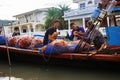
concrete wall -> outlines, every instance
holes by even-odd
[[[37,13],[35,17],[36,17],[36,21],[41,23],[42,24],[46,23],[45,22],[46,14],[46,12],[40,12],[38,13]]]
[[[41,22],[39,23],[44,24],[45,23],[45,19],[46,15],[45,16],[46,12],[45,11],[42,11],[38,12],[34,12],[30,14],[25,14],[15,17],[18,19],[19,23],[20,24],[32,22]]]

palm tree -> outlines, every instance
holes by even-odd
[[[45,29],[46,27],[46,29],[51,26],[52,26],[55,20],[60,18],[59,17],[58,14],[59,16],[59,9],[54,7],[53,7],[49,9],[48,10],[46,14]]]
[[[67,27],[66,23],[65,25],[66,22],[64,20],[63,15],[64,17],[64,12],[70,10],[69,6],[68,6],[64,4],[65,5],[61,5],[57,6],[59,7],[59,18],[61,22],[61,27],[59,28],[63,29]]]
[[[62,22],[61,23],[60,29],[61,29],[65,28],[66,24],[65,26],[64,18],[62,16],[64,15],[64,11],[66,11],[70,9],[69,6],[63,5],[59,5],[58,8],[53,7],[49,9],[48,10],[46,16],[45,27],[46,29],[51,26],[52,26],[55,20],[58,19]]]

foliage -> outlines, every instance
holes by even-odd
[[[61,22],[60,29],[62,29],[66,28],[67,27],[66,21],[65,23],[63,16],[62,18],[63,15],[64,17],[64,11],[70,10],[69,6],[64,5],[60,5],[57,7],[53,7],[49,9],[48,10],[46,14],[45,28],[47,29],[48,28],[52,26],[53,26],[55,20],[60,20]],[[65,27],[65,26],[66,26],[66,27]]]

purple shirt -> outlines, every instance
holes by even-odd
[[[74,31],[79,31],[77,32],[82,31],[80,32],[85,33],[85,31],[83,27],[78,27],[78,29],[76,30],[72,30],[71,35],[69,37],[70,40],[73,40],[74,36],[74,34],[73,36]],[[79,36],[78,39],[81,39]]]

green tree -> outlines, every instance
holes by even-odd
[[[61,23],[60,29],[63,29],[67,27],[66,23],[65,22],[63,17],[61,16],[64,16],[64,11],[66,11],[70,9],[69,6],[64,5],[60,5],[57,7],[53,7],[49,9],[48,10],[46,14],[45,28],[47,29],[48,27],[53,26],[55,20],[58,19],[62,22]]]
[[[56,19],[60,19],[59,18],[58,14],[59,16],[59,10],[60,9],[53,7],[49,9],[48,10],[46,14],[45,29],[46,28],[47,30],[48,27],[53,26],[53,24]]]
[[[61,22],[61,26],[60,29],[66,29],[68,25],[66,21],[65,23],[63,16],[64,16],[64,12],[70,10],[69,6],[65,5],[60,5],[58,6],[59,10],[59,18]]]

